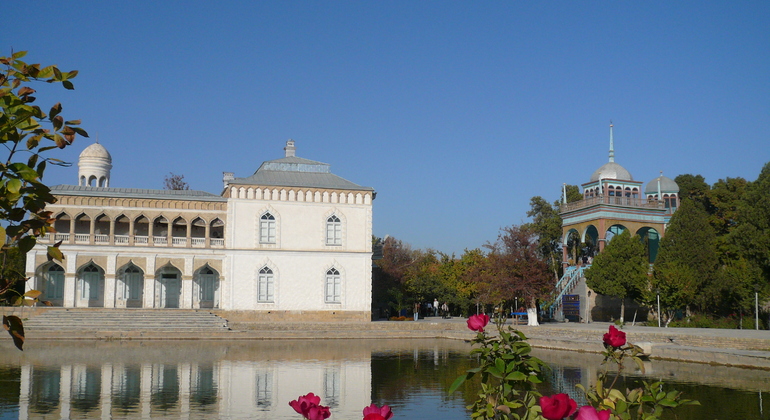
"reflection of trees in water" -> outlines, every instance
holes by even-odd
[[[458,395],[450,395],[445,392],[460,375],[465,374],[467,370],[475,366],[468,354],[445,350],[439,347],[435,350],[419,349],[412,351],[381,353],[372,353],[371,367],[372,373],[372,398],[373,402],[386,403],[390,401],[403,400],[415,396],[422,389],[444,390],[440,393],[442,401],[456,400]],[[467,381],[459,390],[466,405],[473,402],[478,391],[475,381]]]

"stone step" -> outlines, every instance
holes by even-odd
[[[208,332],[229,330],[227,320],[207,311],[189,310],[160,310],[102,309],[87,309],[50,310],[45,311],[24,321],[24,327],[26,331],[37,332],[71,332],[126,331],[141,331],[145,332],[162,331]]]

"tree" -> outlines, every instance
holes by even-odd
[[[717,273],[718,284],[720,288],[720,301],[727,310],[736,311],[740,314],[741,324],[742,325],[743,314],[754,312],[754,301],[755,285],[759,284],[762,275],[759,267],[752,262],[742,258],[729,262],[720,268]]]
[[[164,185],[163,189],[168,190],[190,190],[188,183],[184,181],[184,175],[178,175],[173,173],[169,173],[164,179]]]
[[[487,263],[477,277],[485,284],[489,291],[489,296],[501,303],[505,301],[512,301],[519,296],[527,306],[529,325],[537,327],[537,300],[546,296],[552,291],[553,287],[548,265],[541,257],[538,251],[539,243],[535,231],[529,226],[514,226],[501,229],[497,242],[485,245],[490,251],[487,257]]]
[[[714,279],[714,275],[718,262],[715,244],[715,233],[708,221],[708,216],[694,200],[683,200],[681,205],[673,215],[664,236],[660,241],[660,246],[655,265],[654,286],[661,290],[661,299],[674,306],[674,309],[682,309],[694,303],[701,311],[715,298],[714,294],[706,291],[713,290],[710,286]]]
[[[737,225],[730,234],[730,241],[738,247],[741,254],[763,269],[764,284],[766,288],[770,282],[770,161],[764,165],[757,179],[748,185],[737,207],[736,212]]]
[[[684,174],[677,176],[674,180],[680,188],[679,195],[682,200],[691,200],[699,204],[703,210],[708,209],[708,199],[707,195],[710,188],[706,182],[704,177],[700,175]]]
[[[530,209],[526,215],[534,220],[526,226],[535,232],[538,238],[538,251],[542,258],[547,262],[549,269],[553,275],[554,281],[558,281],[562,263],[561,239],[562,233],[562,218],[560,217],[557,209],[540,196],[530,198]]]
[[[406,295],[406,288],[405,284],[408,271],[415,262],[417,258],[417,252],[413,250],[409,244],[389,236],[382,241],[382,258],[376,262],[379,269],[379,274],[375,280],[373,288],[376,293],[375,298],[378,304],[387,307],[391,307],[399,311],[411,306],[409,296]]]
[[[55,201],[48,187],[41,181],[47,164],[67,165],[60,160],[42,156],[44,152],[57,148],[62,149],[73,143],[77,135],[88,137],[87,133],[81,128],[79,120],[63,120],[61,103],[54,104],[47,114],[35,103],[35,89],[29,86],[34,82],[59,83],[66,89],[75,89],[71,81],[78,71],[61,72],[56,66],[43,67],[39,64],[31,64],[21,61],[27,52],[15,52],[9,57],[0,57],[0,64],[5,67],[0,76],[0,144],[4,145],[8,153],[7,157],[0,165],[0,246],[5,250],[17,247],[20,254],[25,254],[36,245],[36,237],[53,231],[51,213],[45,210],[46,205]],[[21,350],[24,340],[22,322],[17,316],[3,317],[3,324],[12,336],[17,347]],[[0,281],[0,294],[10,290],[21,279],[2,268],[3,277]],[[20,303],[32,305],[42,293],[36,291],[30,291],[23,296]],[[63,259],[57,244],[47,248],[49,259]],[[6,234],[10,241],[6,244]]]
[[[533,229],[538,238],[538,250],[541,256],[547,263],[555,281],[559,280],[562,267],[562,219],[559,214],[561,204],[561,200],[554,201],[553,205],[540,196],[535,196],[530,199],[530,209],[527,213],[527,216],[532,218],[532,222],[528,224],[529,228]],[[566,191],[567,203],[579,201],[583,199],[578,186],[574,185],[566,185],[565,189]]]
[[[648,277],[649,265],[646,255],[644,245],[637,235],[632,236],[628,230],[624,230],[620,235],[615,235],[610,241],[604,250],[595,257],[591,266],[585,271],[586,283],[592,290],[603,295],[616,297],[621,299],[621,306],[620,321],[624,322],[625,299],[640,300],[648,288],[649,282]]]
[[[727,178],[718,180],[708,192],[709,212],[709,221],[714,229],[716,236],[716,241],[715,245],[721,261],[725,262],[739,257],[739,251],[733,242],[730,241],[730,234],[734,228],[738,226],[738,207],[749,183],[744,178]]]

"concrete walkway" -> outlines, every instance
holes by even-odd
[[[415,321],[389,321],[325,323],[317,322],[229,322],[230,330],[198,332],[138,330],[63,330],[57,331],[29,328],[26,335],[28,340],[243,340],[367,338],[365,339],[440,338],[470,340],[476,335],[466,327],[466,318],[443,319],[439,317],[429,317]],[[625,325],[622,330],[626,332],[628,341],[650,350],[650,358],[686,361],[721,365],[750,367],[770,370],[770,331],[685,328],[663,328]],[[533,347],[598,353],[603,351],[602,337],[608,330],[610,323],[546,323],[534,328],[524,325],[514,326],[525,334]],[[496,330],[494,325],[489,325],[486,330],[493,334]]]

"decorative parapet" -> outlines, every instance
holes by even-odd
[[[314,202],[321,203],[371,205],[373,192],[371,191],[356,191],[334,190],[311,188],[269,187],[242,186],[230,185],[224,195],[226,198],[277,201]]]
[[[659,200],[652,200],[639,198],[610,196],[601,196],[589,198],[574,202],[564,204],[560,204],[560,214],[566,213],[594,206],[603,204],[623,207],[647,209],[656,209],[665,210],[664,202]]]

